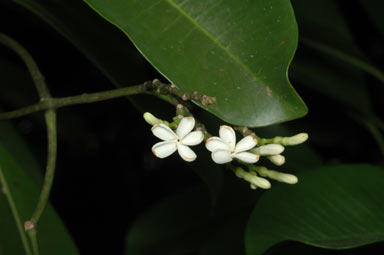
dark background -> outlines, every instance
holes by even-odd
[[[123,254],[124,242],[127,231],[132,223],[136,219],[155,202],[174,192],[200,181],[197,175],[185,165],[179,157],[172,155],[172,159],[160,160],[153,156],[150,149],[157,139],[150,134],[150,126],[143,121],[141,112],[126,97],[88,105],[73,106],[58,110],[58,122],[59,136],[57,170],[51,198],[52,203],[65,223],[82,254]],[[112,89],[113,85],[83,54],[43,21],[23,8],[8,1],[0,0],[0,31],[13,37],[28,49],[39,65],[53,96],[60,97]],[[370,134],[359,124],[345,114],[345,109],[336,102],[309,89],[295,80],[293,75],[293,84],[310,109],[309,116],[289,124],[293,129],[306,130],[311,136],[310,145],[322,158],[326,164],[341,162],[382,162],[380,152]],[[384,54],[383,39],[367,15],[362,13],[357,1],[338,1],[339,7],[347,19],[355,39],[366,56],[379,68],[384,69]],[[10,51],[0,45],[0,57],[11,63],[19,70],[25,70],[15,77],[15,84],[0,84],[0,106],[5,110],[15,109],[36,102],[38,98],[22,62]],[[24,138],[44,167],[46,156],[46,135],[41,112],[14,120],[13,124]],[[291,242],[278,245],[270,250],[269,254],[280,254],[288,250],[294,253],[313,254],[381,254],[384,249],[383,245],[379,244],[343,251],[331,251]],[[132,53],[132,66],[127,66],[127,72],[131,73],[133,83],[161,77],[140,55],[131,44],[129,49]],[[369,88],[377,114],[383,119],[383,86],[367,74],[366,78],[372,84]],[[300,44],[296,55],[317,54]],[[355,137],[358,132],[358,142]],[[354,18],[359,14],[359,19]]]

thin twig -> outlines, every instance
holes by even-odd
[[[39,102],[39,103],[8,112],[0,113],[0,120],[16,118],[24,116],[32,113],[46,110],[51,109],[55,109],[73,105],[91,103],[103,101],[116,98],[140,94],[145,94],[149,93],[153,94],[153,90],[155,91],[161,88],[161,94],[158,95],[161,97],[165,97],[163,93],[170,93],[170,91],[173,91],[175,95],[181,95],[185,94],[184,92],[180,93],[175,91],[181,91],[178,89],[173,89],[170,85],[159,83],[160,82],[153,83],[150,81],[145,82],[145,83],[127,87],[100,92],[92,93],[85,93],[80,95],[58,98],[48,98]],[[176,106],[179,102],[175,98],[168,96],[169,100],[166,101]],[[169,88],[169,91],[166,90]]]
[[[152,84],[156,91],[160,94],[166,94],[168,93],[175,96],[180,98],[184,101],[192,100],[200,103],[205,106],[213,104],[216,102],[216,99],[217,98],[202,94],[197,91],[190,92],[186,92],[177,88],[174,84],[169,85],[161,83],[158,79],[156,79],[152,81]]]
[[[44,180],[44,184],[41,191],[40,198],[37,204],[33,214],[30,219],[34,224],[37,224],[47,204],[54,177],[55,169],[57,154],[57,140],[56,117],[56,112],[53,110],[49,110],[45,112],[45,117],[47,125],[48,150],[46,171]]]
[[[31,220],[25,222],[25,231],[27,232],[32,244],[32,251],[34,255],[39,255],[37,235],[37,229],[38,222],[48,202],[50,192],[54,178],[57,149],[56,113],[54,108],[51,103],[51,95],[43,77],[35,61],[26,49],[13,39],[5,35],[0,33],[0,42],[12,49],[16,53],[17,53],[26,65],[38,92],[40,98],[40,102],[44,104],[48,107],[45,114],[46,126],[47,126],[48,146],[47,164],[44,181],[40,197],[33,214],[30,219]]]
[[[39,255],[39,247],[38,243],[37,232],[36,228],[34,228],[29,231],[28,232],[29,237],[31,241],[33,253],[35,255]]]
[[[41,99],[46,99],[50,97],[50,94],[45,82],[44,77],[41,73],[36,63],[32,57],[26,49],[16,41],[8,36],[2,33],[0,33],[0,43],[1,43],[6,46],[13,50],[23,61],[26,65],[36,87],[38,92]]]

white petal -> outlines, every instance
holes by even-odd
[[[226,125],[222,125],[221,127],[220,125],[219,134],[220,138],[230,146],[232,152],[234,150],[236,142],[236,136],[235,132],[231,127]]]
[[[212,152],[219,150],[223,150],[230,151],[230,148],[228,144],[224,142],[221,138],[217,137],[211,137],[206,141],[206,145],[205,143],[207,149]]]
[[[218,164],[224,164],[229,162],[232,161],[232,158],[230,154],[227,150],[216,150],[218,151],[214,151],[211,156],[214,162]]]
[[[193,131],[185,136],[181,141],[182,144],[191,146],[199,144],[204,140],[204,135],[202,131]]]
[[[249,163],[255,163],[259,160],[260,156],[249,152],[242,152],[234,154],[233,153],[233,157],[238,159],[244,162]]]
[[[151,130],[154,135],[159,138],[165,141],[172,140],[176,140],[177,138],[176,134],[166,125],[164,124],[156,124],[158,125],[154,125]]]
[[[155,144],[152,148],[152,151],[155,156],[160,158],[164,158],[167,157],[176,151],[177,148],[176,143],[177,142],[169,141],[163,141],[165,142],[160,142]]]
[[[178,152],[181,157],[186,161],[190,162],[195,160],[197,156],[196,155],[188,146],[182,144],[178,144]]]
[[[236,153],[250,150],[251,149],[256,146],[257,142],[257,139],[254,137],[250,135],[249,135],[240,140],[237,144],[234,151]]]
[[[177,136],[181,139],[189,133],[190,133],[195,125],[195,119],[192,117],[184,117],[180,122],[176,130],[176,132]]]

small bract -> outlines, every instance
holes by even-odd
[[[180,122],[177,128],[175,133],[171,128],[164,124],[157,124],[153,126],[151,130],[156,137],[160,138],[163,142],[156,143],[152,148],[152,152],[156,157],[163,158],[167,157],[174,153],[177,150],[182,159],[186,161],[190,162],[195,160],[197,156],[188,146],[192,146],[200,144],[204,140],[204,135],[202,131],[195,131],[191,132],[195,125],[195,119],[192,117],[184,117]]]

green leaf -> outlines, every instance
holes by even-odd
[[[2,135],[0,137],[0,180],[1,186],[5,191],[0,200],[0,208],[8,208],[12,204],[12,218],[9,209],[0,211],[1,222],[9,226],[11,228],[0,228],[0,250],[3,249],[5,254],[19,254],[21,245],[20,238],[26,238],[23,228],[23,224],[31,216],[39,197],[40,189],[36,183],[24,169],[25,168],[36,173],[41,172],[37,164],[20,138],[12,129],[8,123],[2,121],[0,124],[0,131]],[[51,206],[48,206],[43,214],[38,226],[38,234],[40,249],[42,255],[47,254],[79,254],[65,227]],[[16,242],[14,233],[17,226],[19,233],[19,238]],[[19,244],[15,246],[9,244],[17,242]],[[19,223],[15,225],[15,220]],[[11,233],[12,238],[10,238],[9,233]]]
[[[285,1],[276,5],[269,5],[264,7],[265,1],[260,1],[259,8],[243,19],[240,15],[232,20],[225,20],[225,22],[237,23],[240,17],[242,22],[258,22],[258,18],[271,23],[261,27],[266,29],[257,29],[258,35],[253,37],[256,30],[252,27],[242,26],[242,35],[247,38],[240,37],[237,32],[233,38],[235,43],[239,43],[242,50],[238,55],[247,60],[246,65],[256,68],[256,73],[261,75],[260,81],[243,81],[246,77],[250,78],[251,73],[255,71],[238,73],[240,67],[215,73],[220,79],[214,81],[210,78],[212,70],[203,70],[207,75],[203,77],[217,83],[216,88],[212,86],[206,87],[214,94],[232,92],[229,96],[224,97],[217,105],[209,108],[222,118],[217,109],[226,114],[224,120],[232,120],[240,117],[243,122],[233,121],[233,123],[248,124],[252,126],[263,126],[273,123],[289,120],[302,116],[306,113],[306,109],[289,84],[286,77],[286,70],[295,50],[297,41],[297,28],[289,2]],[[141,73],[144,68],[138,57],[128,50],[130,43],[121,32],[97,18],[96,14],[86,8],[79,2],[70,0],[65,2],[34,0],[16,0],[16,2],[26,7],[41,17],[66,37],[76,46],[107,75],[107,77],[117,85],[132,84],[132,79],[126,69],[138,70],[134,73]],[[182,77],[183,80],[188,80],[188,84],[192,84],[189,88],[185,87],[183,82],[180,87],[193,90],[197,89],[205,92],[204,88],[194,87],[190,78],[196,79],[198,75],[191,75],[183,63],[177,67],[188,71],[188,77]],[[212,68],[218,70],[232,63],[224,63],[218,54],[224,50],[221,50],[214,55],[215,62]],[[265,48],[254,48],[255,42],[255,40]],[[217,87],[223,88],[223,82],[228,88],[219,91]],[[234,104],[240,104],[240,108],[233,109]],[[209,83],[205,82],[197,85],[203,87]],[[272,92],[271,97],[266,97],[266,92]],[[240,100],[239,98],[245,95],[248,100]],[[211,64],[214,60],[210,57],[207,64]],[[214,44],[214,48],[209,48],[208,51],[214,50],[218,46]],[[285,41],[287,42],[279,47],[274,47]],[[230,9],[230,13],[239,9]],[[193,57],[199,51],[194,50]],[[248,9],[243,5],[241,9]],[[244,101],[251,102],[244,105]],[[260,84],[255,87],[253,83]],[[177,66],[173,62],[171,66]],[[256,89],[261,86],[262,90]],[[244,49],[242,43],[246,44]],[[247,111],[241,113],[242,109]],[[237,77],[236,81],[232,76]]]
[[[384,240],[384,206],[382,202],[384,198],[384,193],[382,189],[384,185],[384,173],[383,169],[368,165],[341,165],[319,168],[299,175],[300,182],[294,186],[284,185],[274,185],[270,191],[264,193],[253,210],[247,228],[245,240],[247,254],[261,254],[273,245],[285,240],[297,241],[319,247],[335,249],[346,249],[360,246]]]
[[[238,1],[185,1],[163,0],[128,1],[120,0],[109,1],[93,0],[85,1],[101,15],[128,35],[143,54],[155,67],[173,83],[184,90],[192,91],[196,90],[202,93],[217,97],[217,103],[205,108],[222,119],[233,124],[252,126],[264,126],[279,122],[291,120],[306,115],[307,109],[291,86],[287,78],[287,69],[297,45],[297,28],[292,9],[289,1],[269,1],[257,0],[239,3]]]

